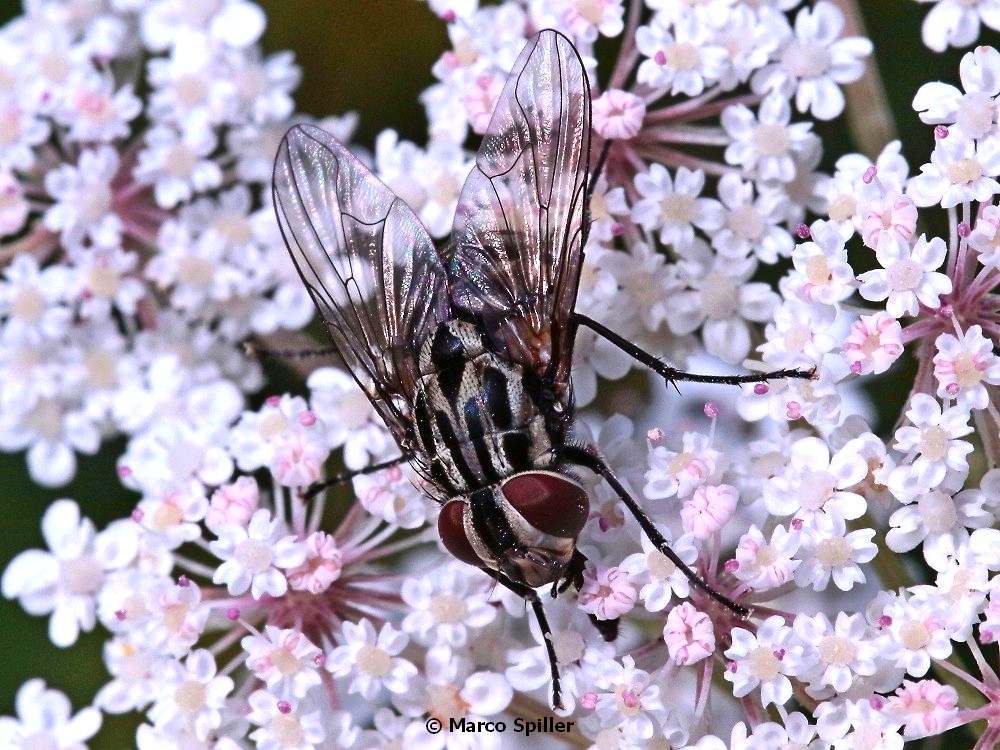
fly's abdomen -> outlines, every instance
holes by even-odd
[[[531,468],[540,457],[548,454],[551,446],[541,414],[523,385],[523,369],[490,351],[473,325],[458,321],[450,321],[441,325],[421,350],[420,363],[422,375],[416,391],[414,410],[417,438],[430,464],[430,478],[452,494],[462,493],[496,483],[513,474]]]

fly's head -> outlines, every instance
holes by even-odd
[[[589,499],[585,490],[572,478],[564,474],[547,471],[530,471],[514,475],[496,487],[489,498],[451,501],[442,509],[438,524],[443,544],[454,556],[470,564],[497,570],[515,582],[534,588],[557,582],[563,575],[574,554],[577,538],[589,515]]]

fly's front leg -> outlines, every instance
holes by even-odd
[[[751,373],[744,375],[707,375],[685,372],[669,366],[657,358],[593,319],[579,313],[574,313],[574,323],[588,327],[623,351],[634,359],[663,377],[669,383],[683,381],[703,383],[736,385],[788,378],[803,379],[812,379],[815,375],[815,369],[808,370],[796,369],[784,369],[768,372]]]
[[[491,576],[504,586],[530,603],[535,617],[541,631],[550,666],[552,689],[552,706],[560,711],[563,707],[561,696],[561,687],[558,664],[552,637],[552,633],[543,608],[542,603],[535,591],[529,587],[514,581],[499,571],[483,569]]]
[[[341,473],[321,482],[310,485],[302,495],[303,499],[309,500],[328,488],[347,482],[360,475],[365,475],[396,466],[411,460],[415,457],[410,453],[379,463],[370,465],[361,469]]]
[[[697,573],[684,563],[670,547],[666,540],[637,502],[628,492],[593,446],[565,446],[558,450],[558,455],[571,463],[588,468],[604,478],[638,522],[649,540],[683,573],[694,586],[743,619],[749,618],[750,612],[748,608],[736,603],[707,584]]]

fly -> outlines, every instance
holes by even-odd
[[[529,602],[542,632],[551,668],[553,706],[561,707],[559,672],[551,634],[537,589],[551,584],[553,596],[581,582],[584,559],[575,543],[589,515],[589,498],[573,472],[583,466],[606,480],[652,542],[705,594],[744,618],[750,612],[713,589],[679,559],[594,446],[573,443],[574,401],[570,376],[575,334],[580,325],[590,328],[669,381],[740,383],[811,375],[797,370],[742,376],[701,376],[675,370],[599,323],[574,311],[589,223],[589,198],[609,142],[591,174],[591,94],[586,70],[574,45],[561,33],[544,29],[526,44],[504,86],[457,206],[451,242],[439,251],[414,213],[337,140],[314,125],[293,125],[280,144],[274,168],[273,195],[279,225],[291,257],[326,326],[336,350],[393,435],[402,453],[398,458],[333,478],[333,482],[410,461],[441,506],[437,524],[444,546],[457,558],[482,570]],[[606,637],[614,638],[614,624],[598,623]]]

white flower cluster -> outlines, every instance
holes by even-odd
[[[934,82],[917,91],[913,107],[934,132],[935,151],[914,177],[894,142],[874,162],[857,153],[840,157],[832,176],[818,172],[822,149],[808,117],[834,119],[845,107],[840,86],[862,76],[870,41],[843,36],[844,14],[824,0],[513,0],[481,7],[473,0],[430,0],[452,39],[422,97],[430,125],[426,147],[384,131],[374,143],[374,170],[443,239],[472,159],[465,139],[484,130],[507,73],[532,31],[551,25],[570,35],[593,72],[595,140],[610,144],[596,191],[578,309],[680,366],[696,353],[719,369],[813,369],[815,378],[746,385],[730,414],[707,402],[703,418],[673,425],[651,407],[645,436],[623,415],[583,414],[576,437],[593,442],[686,564],[752,615],[740,618],[693,585],[647,538],[606,482],[584,475],[592,512],[577,544],[588,560],[581,585],[544,602],[552,638],[547,644],[519,598],[436,545],[435,507],[410,469],[395,467],[354,478],[355,502],[333,508],[335,492],[308,493],[334,452],[353,470],[398,456],[395,443],[350,375],[332,366],[307,377],[308,397],[275,394],[248,410],[242,394],[263,388],[260,372],[236,347],[247,336],[303,326],[312,314],[283,254],[265,198],[276,137],[291,117],[295,69],[286,55],[263,59],[254,45],[264,26],[259,9],[246,1],[114,0],[84,7],[44,1],[0,32],[0,59],[14,59],[9,116],[0,116],[0,218],[14,239],[0,288],[0,419],[7,448],[27,447],[34,478],[56,484],[72,475],[72,450],[95,450],[102,434],[128,434],[118,477],[142,496],[130,513],[99,532],[71,499],[53,503],[41,522],[48,550],[23,551],[3,571],[2,594],[48,620],[51,641],[65,648],[99,624],[110,634],[104,649],[109,681],[80,714],[37,679],[21,687],[15,717],[0,718],[3,746],[83,748],[105,714],[141,712],[138,749],[472,749],[516,746],[519,736],[452,731],[450,722],[546,715],[553,647],[575,743],[604,750],[685,747],[700,750],[898,750],[909,740],[957,729],[981,750],[1000,742],[1000,680],[991,666],[1000,632],[1000,293],[1000,124],[1000,52],[983,46],[965,55],[959,88]],[[582,407],[634,365],[606,341],[583,329],[576,344],[573,387]],[[882,436],[864,419],[867,375],[908,396],[897,424]],[[934,213],[951,226],[947,239],[917,232],[919,219]],[[600,38],[618,37],[617,58],[596,66]],[[917,362],[913,379],[895,364],[906,356]],[[145,77],[131,86],[119,70]]]
[[[241,353],[239,343],[249,336],[305,326],[313,308],[282,248],[267,189],[276,144],[292,117],[299,72],[288,52],[264,57],[257,43],[266,23],[261,8],[245,0],[193,3],[171,0],[133,1],[88,3],[38,2],[0,31],[0,229],[4,267],[0,275],[0,447],[8,451],[26,450],[31,477],[44,485],[60,486],[74,477],[77,453],[94,453],[103,439],[125,433],[134,453],[192,445],[190,472],[209,471],[200,454],[240,412],[244,393],[262,387],[260,367]],[[350,119],[326,124],[348,135]]]

